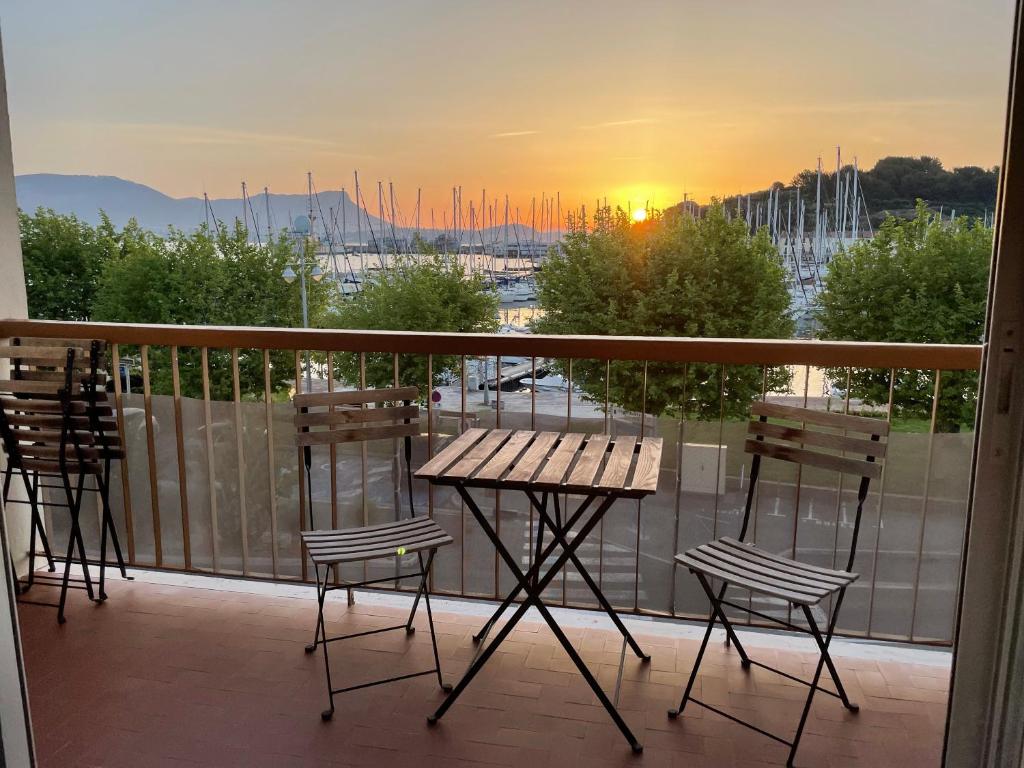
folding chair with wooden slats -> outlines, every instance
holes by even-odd
[[[68,510],[70,526],[63,576],[60,580],[60,596],[58,604],[38,603],[58,607],[58,622],[63,624],[67,591],[72,585],[70,570],[76,549],[84,577],[74,585],[86,590],[90,599],[95,597],[79,521],[82,494],[86,477],[101,475],[100,455],[90,431],[75,429],[72,418],[74,413],[85,414],[85,406],[77,399],[82,386],[76,373],[75,348],[33,347],[34,358],[62,368],[59,377],[23,378],[16,366],[11,379],[0,381],[0,432],[8,462],[8,473],[4,491],[9,491],[11,473],[18,472],[27,491],[32,518],[30,532],[30,568],[27,582],[18,585],[20,594],[24,594],[34,583],[35,537],[40,534],[52,573],[54,566],[39,511],[39,476],[43,475],[59,479],[65,502],[51,504]],[[4,347],[0,352],[1,357],[12,357],[17,347]]]
[[[112,515],[109,493],[112,461],[124,460],[124,452],[109,396],[104,388],[107,378],[101,369],[107,344],[100,340],[31,338],[15,337],[1,351],[11,362],[11,380],[16,391],[11,393],[21,410],[11,417],[18,426],[28,429],[58,430],[67,418],[70,427],[97,452],[103,471],[95,477],[94,487],[86,486],[81,490],[98,493],[101,504],[100,572],[98,589],[100,602],[106,599],[105,584],[107,541],[111,542],[122,577],[129,580]],[[60,473],[41,468],[30,471],[27,485],[28,502],[9,496],[14,467],[9,463],[5,470],[3,490],[5,501],[15,504],[24,503],[33,507],[33,534],[39,535],[50,571],[54,571],[54,563],[38,511],[41,490],[62,491],[62,484],[45,484],[47,480],[61,480]],[[71,395],[71,412],[65,415],[55,402],[46,403],[50,388],[66,377],[64,353],[67,348],[76,352],[70,370],[76,386]],[[38,381],[42,401],[37,404],[25,403],[34,385]],[[31,588],[35,578],[33,546],[30,555],[30,570],[23,589]],[[50,501],[49,506],[64,507],[62,503]],[[37,412],[26,412],[25,407],[36,408]]]
[[[451,687],[443,682],[429,598],[428,577],[437,548],[453,543],[453,539],[431,518],[415,516],[411,467],[412,437],[419,434],[419,406],[414,404],[420,394],[416,387],[397,388],[323,393],[296,394],[293,399],[296,410],[297,444],[302,451],[306,477],[306,501],[308,505],[309,531],[302,531],[302,540],[314,567],[317,582],[318,616],[313,642],[306,646],[306,653],[312,653],[319,644],[323,647],[326,679],[330,705],[320,716],[328,721],[334,713],[334,696],[341,693],[419,676],[436,674],[439,685],[446,691]],[[313,516],[312,447],[397,438],[403,438],[405,464],[411,517],[379,525],[333,530],[317,530]],[[426,607],[435,665],[432,669],[400,675],[337,689],[332,687],[328,643],[403,628],[408,633],[415,632],[413,622],[421,597]],[[403,624],[341,636],[327,637],[324,607],[327,592],[418,576],[420,582],[408,620]],[[338,565],[398,557],[416,553],[420,570],[403,575],[397,570],[394,576],[346,583],[330,583],[330,570]]]
[[[723,538],[676,555],[675,564],[687,567],[698,579],[711,604],[711,616],[678,709],[669,710],[669,717],[676,718],[690,701],[790,747],[787,765],[792,766],[816,691],[838,697],[849,711],[858,712],[858,706],[850,701],[828,650],[847,588],[859,577],[853,569],[863,510],[871,480],[879,477],[890,425],[884,420],[764,403],[754,403],[744,450],[753,455],[744,514],[739,539]],[[744,541],[750,521],[761,463],[764,457],[860,477],[855,518],[845,571],[816,566],[770,552]],[[795,736],[790,740],[774,734],[694,697],[691,693],[716,620],[721,622],[726,632],[726,643],[735,644],[744,670],[753,665],[772,671],[809,688]],[[821,654],[812,681],[807,681],[749,658],[722,606],[740,610],[797,631],[812,635]],[[807,628],[724,598],[729,586],[750,591],[802,612]],[[827,598],[834,599],[824,633],[811,609]],[[825,666],[835,684],[835,692],[819,685]],[[722,582],[717,594],[711,587],[711,578]]]

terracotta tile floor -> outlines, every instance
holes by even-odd
[[[437,727],[429,728],[424,720],[442,698],[431,676],[339,696],[334,721],[324,724],[318,714],[325,704],[322,656],[302,653],[316,615],[311,589],[301,598],[139,582],[112,582],[109,602],[98,607],[73,594],[67,625],[58,627],[52,609],[23,605],[20,613],[36,739],[42,767],[271,766],[542,766],[747,766],[784,764],[786,748],[695,706],[676,722],[666,718],[666,709],[676,703],[698,646],[692,631],[675,624],[638,637],[654,656],[649,666],[627,655],[620,710],[646,747],[635,757],[544,624],[521,624]],[[835,658],[853,698],[862,705],[859,715],[849,715],[833,697],[817,696],[796,764],[807,766],[922,766],[939,764],[948,673],[945,665],[883,661],[857,654]],[[714,641],[698,685],[701,698],[786,733],[798,720],[804,690],[763,670],[741,671],[735,653]],[[425,616],[421,609],[417,634],[387,633],[332,646],[336,684],[430,667],[431,654]],[[445,676],[454,681],[475,652],[470,636],[481,619],[453,603],[435,612]],[[579,626],[565,630],[609,691],[613,689],[620,644],[615,633]],[[332,633],[392,624],[404,611],[367,597],[350,610],[340,601],[331,608]],[[814,654],[756,645],[757,634],[750,633],[752,656],[809,677]]]

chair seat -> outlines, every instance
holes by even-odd
[[[334,530],[321,530],[301,533],[312,560],[316,565],[356,562],[395,556],[402,547],[407,554],[453,544],[453,539],[432,518],[420,517],[380,525]]]
[[[693,571],[724,580],[728,584],[748,589],[753,592],[783,599],[795,605],[814,605],[858,579],[858,574],[845,571],[827,569],[805,564],[795,560],[771,554],[732,538],[723,538],[676,555],[675,560]]]

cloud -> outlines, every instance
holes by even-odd
[[[851,114],[879,113],[888,114],[919,110],[943,109],[953,107],[961,107],[965,105],[964,101],[948,99],[910,99],[908,100],[880,100],[837,103],[787,104],[769,107],[765,111],[780,115]]]
[[[656,118],[646,117],[636,118],[612,121],[604,122],[592,125],[588,125],[578,126],[582,129],[587,130],[616,127],[659,123],[661,121]]]
[[[236,146],[317,149],[333,154],[345,154],[336,141],[305,135],[269,133],[243,130],[227,129],[195,124],[128,122],[100,122],[84,121],[85,127],[118,133],[138,140],[168,144],[195,146],[205,145],[214,146]],[[79,126],[83,126],[83,121],[77,121]]]
[[[524,130],[520,131],[516,131],[504,132],[491,135],[491,138],[506,138],[526,136],[539,134],[540,132],[536,130]]]

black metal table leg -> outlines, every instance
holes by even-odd
[[[540,565],[547,557],[542,558],[525,574],[498,536],[463,485],[455,485],[457,490],[489,539],[518,582],[517,592],[525,590],[527,597],[497,635],[474,662],[455,688],[433,715],[428,717],[428,722],[435,723],[442,717],[523,617],[531,606],[535,606],[623,735],[630,744],[633,751],[639,753],[643,748],[559,626],[544,604],[541,596],[543,592],[615,501],[615,497],[609,496],[604,499],[571,542],[562,537],[562,551],[542,577],[539,572]],[[567,521],[566,528],[571,528],[578,516],[574,515],[571,521]],[[546,523],[554,529],[549,517]],[[557,539],[549,547],[558,546]]]
[[[651,657],[643,651],[619,617],[605,596],[599,586],[593,579],[576,554],[573,551],[570,555],[570,560],[592,592],[606,614],[607,614],[637,657],[647,663]],[[566,535],[570,530],[575,521],[566,523],[564,527],[553,526],[548,517],[548,523],[557,544],[563,548],[567,547]],[[584,508],[598,497],[590,496],[584,502]],[[526,492],[529,498],[536,506],[536,501],[532,493]],[[538,506],[538,510],[542,516],[546,518],[546,512]]]
[[[542,514],[538,520],[538,534],[534,561],[524,576],[535,586],[540,567],[559,545],[555,542],[550,543],[547,547],[543,547],[543,538],[546,514]],[[473,635],[473,640],[478,642],[486,636],[500,617],[522,592],[523,588],[521,584],[517,584],[479,631]],[[570,527],[576,523],[596,497],[591,496],[584,501],[573,515],[569,523]],[[546,508],[546,493],[542,505]]]

